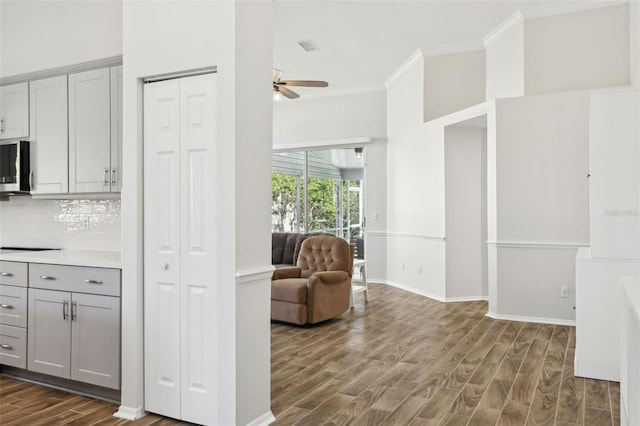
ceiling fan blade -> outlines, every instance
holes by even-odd
[[[276,84],[280,85],[293,86],[320,87],[328,87],[328,82],[324,81],[304,80],[284,80],[280,81],[276,81]]]
[[[290,99],[295,99],[299,97],[299,95],[295,92],[285,87],[281,86],[277,87],[276,86],[276,90],[286,97]]]

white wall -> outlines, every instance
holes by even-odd
[[[591,255],[594,258],[640,259],[640,125],[638,119],[640,112],[640,93],[637,89],[613,92],[603,92],[592,94],[590,98],[590,221]]]
[[[424,58],[424,122],[428,121],[460,110],[484,102],[485,96],[486,67],[484,50],[473,51],[433,56]]]
[[[516,19],[512,24],[507,27],[503,33],[498,37],[485,44],[486,48],[486,100],[501,98],[520,96],[524,95],[525,86],[524,81],[525,58],[524,45],[524,22],[520,19]]]
[[[574,314],[572,310],[575,287],[574,261],[577,247],[589,245],[588,172],[588,130],[589,116],[588,93],[582,92],[565,93],[508,99],[496,101],[496,183],[497,241],[493,243],[495,254],[495,282],[489,284],[497,293],[494,306],[490,303],[489,311],[497,317],[517,316],[572,323]],[[570,298],[560,298],[560,288],[563,284],[569,287]]]
[[[218,164],[217,169],[220,185],[216,188],[218,203],[225,212],[215,224],[219,237],[217,270],[219,335],[217,395],[210,408],[218,411],[217,424],[243,424],[270,413],[269,376],[269,297],[269,193],[267,183],[270,175],[271,101],[271,1],[245,2],[124,2],[123,12],[124,90],[124,183],[122,193],[123,235],[127,235],[127,243],[123,247],[123,323],[132,325],[123,329],[123,387],[121,413],[136,412],[143,405],[142,372],[142,203],[142,163],[141,78],[217,65],[219,94]],[[247,217],[251,213],[263,210],[265,221],[255,221],[255,216]],[[252,365],[248,365],[248,355],[238,354],[240,350],[250,352]],[[252,389],[247,389],[248,374],[252,375]],[[259,46],[246,40],[261,40]]]
[[[122,1],[7,1],[3,0],[0,4],[0,76],[5,77],[122,55]]]
[[[444,147],[442,143],[444,132],[442,125],[423,123],[423,96],[424,72],[423,61],[419,60],[387,89],[387,121],[388,135],[387,158],[387,282],[410,288],[414,291],[440,299],[444,298]],[[421,265],[423,273],[418,273]]]
[[[458,127],[454,126],[445,127],[445,211],[446,249],[446,300],[465,299],[476,299],[488,296],[487,285],[486,183],[486,129]]]
[[[499,241],[568,243],[589,244],[588,150],[589,130],[589,97],[587,92],[573,92],[498,100],[496,104],[498,224],[497,237]]]
[[[313,141],[348,139],[366,136],[378,139],[386,139],[386,94],[383,90],[376,92],[338,96],[315,98],[307,100],[302,97],[296,100],[275,102],[273,109],[273,141],[275,145]]]
[[[0,203],[0,246],[15,246],[46,247],[81,250],[93,250],[120,251],[120,200],[44,200],[13,196],[9,201]]]
[[[536,94],[615,86],[629,85],[629,25],[628,4],[564,14],[526,20],[525,25],[524,50],[525,54],[525,94]]]
[[[636,1],[629,2],[629,40],[630,74],[631,84],[636,88],[640,88],[640,1]]]

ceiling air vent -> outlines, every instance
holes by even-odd
[[[322,50],[311,40],[303,40],[301,41],[297,41],[298,45],[307,52],[314,52]]]

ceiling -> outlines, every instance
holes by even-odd
[[[317,93],[356,89],[364,90],[382,86],[385,80],[418,49],[428,51],[463,43],[476,43],[480,48],[482,38],[517,11],[568,3],[567,1],[462,1],[388,0],[382,1],[274,0],[274,67],[281,69],[284,73],[283,79],[310,79],[325,80],[329,82],[329,88],[295,88],[300,94],[310,96]],[[296,43],[302,40],[312,40],[321,50],[317,52],[307,53]]]

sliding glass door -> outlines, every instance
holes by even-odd
[[[356,238],[362,238],[363,230],[364,206],[363,193],[364,163],[360,154],[357,158],[353,148],[339,149],[273,153],[272,167],[272,232],[319,232],[330,233],[352,241]]]

